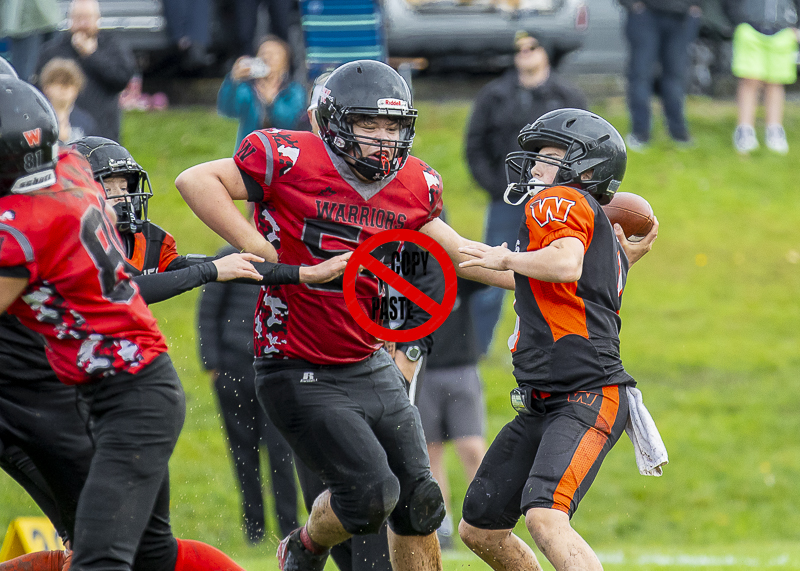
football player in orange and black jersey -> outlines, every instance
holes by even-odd
[[[0,409],[0,450],[19,476],[66,539],[74,539],[88,567],[130,568],[125,558],[138,548],[135,564],[136,569],[239,569],[236,564],[219,551],[200,542],[174,539],[169,524],[169,489],[165,474],[158,475],[156,505],[142,537],[133,528],[105,528],[95,514],[117,511],[138,522],[151,511],[148,503],[99,495],[88,500],[83,513],[91,530],[79,537],[81,512],[78,498],[82,487],[116,475],[103,468],[116,447],[131,446],[109,436],[104,457],[98,460],[86,431],[88,418],[75,414],[76,391],[59,383],[45,359],[41,335],[48,339],[48,357],[65,382],[79,384],[79,393],[90,391],[91,418],[105,415],[102,404],[125,406],[124,388],[134,380],[153,392],[176,393],[151,409],[169,407],[170,420],[159,451],[147,448],[143,456],[156,467],[182,418],[182,393],[169,361],[160,355],[166,349],[153,321],[128,280],[118,238],[104,214],[104,190],[93,181],[89,166],[79,154],[56,148],[57,122],[46,100],[28,83],[1,77],[4,98],[0,113],[13,111],[15,122],[3,115],[0,150],[0,213],[0,279],[3,283],[2,309],[13,303],[11,310],[38,334],[22,326],[16,318],[3,313],[0,331]],[[63,563],[63,554],[38,553],[0,565],[0,569],[56,569]],[[263,279],[319,279],[320,268],[305,269],[271,266]],[[245,254],[237,271],[233,265],[224,270],[230,277],[262,278],[247,261],[258,258]],[[122,545],[124,550],[106,561],[103,546],[108,540]],[[148,289],[159,296],[176,285],[165,282]],[[69,232],[83,206],[79,230]],[[23,287],[23,301],[13,301],[16,288]],[[97,422],[108,428],[113,421],[105,417]],[[157,276],[140,276],[141,282],[152,281]],[[100,289],[91,287],[93,274]],[[138,313],[127,317],[134,308]]]
[[[431,474],[419,418],[406,393],[404,378],[378,339],[361,329],[347,310],[340,280],[324,287],[286,286],[263,288],[255,320],[257,390],[261,404],[302,461],[318,475],[329,489],[318,497],[307,524],[282,540],[278,553],[281,571],[322,570],[330,548],[354,534],[375,533],[388,518],[392,565],[399,570],[441,569],[441,555],[435,532],[445,514],[441,492]],[[364,60],[341,65],[326,79],[317,110],[321,139],[312,134],[271,129],[256,131],[243,140],[234,158],[200,164],[180,174],[175,184],[197,216],[235,247],[275,261],[294,264],[314,263],[342,252],[350,252],[369,237],[385,230],[402,228],[421,231],[440,242],[456,262],[467,258],[457,250],[468,243],[440,220],[442,185],[438,172],[410,154],[417,111],[412,107],[410,89],[398,73],[380,62]],[[478,268],[459,269],[463,275],[513,290],[513,274]],[[359,276],[356,286],[357,299],[368,316],[379,287],[375,277]],[[240,214],[232,200],[256,202],[257,232]]]
[[[635,382],[624,370],[619,353],[620,305],[629,267],[651,249],[659,224],[639,243],[629,243],[618,226],[613,228],[600,205],[608,203],[622,180],[626,165],[626,150],[622,137],[605,119],[584,110],[566,109],[551,112],[521,130],[519,141],[523,150],[507,156],[510,183],[505,200],[517,204],[529,197],[515,250],[481,245],[461,250],[476,257],[463,265],[515,271],[517,325],[509,341],[518,388],[512,390],[512,403],[519,414],[502,429],[490,447],[466,495],[459,532],[466,544],[494,569],[541,569],[531,549],[511,531],[522,514],[534,541],[556,569],[603,569],[589,545],[570,527],[570,519],[595,477],[604,458],[622,434],[628,417],[627,386]]]

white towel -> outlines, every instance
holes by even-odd
[[[627,386],[627,393],[629,404],[629,416],[625,430],[634,446],[635,456],[637,467],[641,475],[662,476],[662,466],[668,464],[668,456],[666,448],[651,415],[643,403],[641,391],[634,387]]]

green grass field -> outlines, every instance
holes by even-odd
[[[800,106],[789,104],[785,124],[793,151],[783,158],[762,150],[742,159],[733,152],[730,140],[736,117],[733,103],[696,99],[687,106],[697,146],[689,151],[673,148],[658,125],[654,145],[646,154],[631,154],[623,190],[639,193],[651,202],[662,226],[654,251],[632,269],[623,302],[622,356],[627,368],[637,379],[670,453],[671,462],[660,479],[638,475],[630,442],[624,437],[610,455],[572,522],[611,570],[757,567],[800,568],[800,352],[798,348],[800,273],[800,192],[796,167],[800,151]],[[173,525],[178,536],[201,539],[224,549],[250,570],[274,570],[274,540],[254,548],[246,546],[240,527],[237,490],[207,376],[199,370],[194,333],[196,291],[152,307],[171,344],[171,353],[187,390],[187,422],[171,463]],[[150,217],[175,235],[181,252],[213,253],[222,243],[191,214],[172,184],[180,170],[199,162],[232,154],[236,126],[203,108],[150,114],[128,113],[124,125],[124,142],[150,173],[155,188]],[[421,103],[414,153],[442,173],[451,225],[468,237],[480,239],[486,199],[469,176],[463,157],[464,126],[469,110],[468,103]],[[490,438],[512,417],[507,394],[514,384],[505,340],[512,328],[512,310],[508,302],[495,344],[482,367],[489,411]],[[3,474],[0,478],[0,530],[15,517],[39,512],[17,485]],[[624,133],[628,123],[622,100],[610,100],[594,107]],[[486,568],[461,545],[446,557],[445,569]],[[452,462],[453,504],[457,520],[466,484],[459,468]]]

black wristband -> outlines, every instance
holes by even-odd
[[[231,281],[235,283],[243,283],[257,285],[273,285],[296,284],[300,284],[299,266],[270,262],[266,261],[261,263],[255,262],[251,262],[257,272],[263,276],[262,280],[258,281],[246,278],[239,278]]]

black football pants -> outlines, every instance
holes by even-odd
[[[95,450],[84,487],[79,498],[76,514],[72,564],[72,571],[100,570],[109,571],[131,569],[145,530],[155,535],[152,539],[156,544],[161,538],[162,554],[154,545],[147,549],[153,560],[161,560],[176,545],[169,529],[169,492],[168,463],[184,422],[185,412],[185,397],[179,380],[168,355],[163,354],[135,375],[121,373],[91,384],[77,386],[86,413]]]

